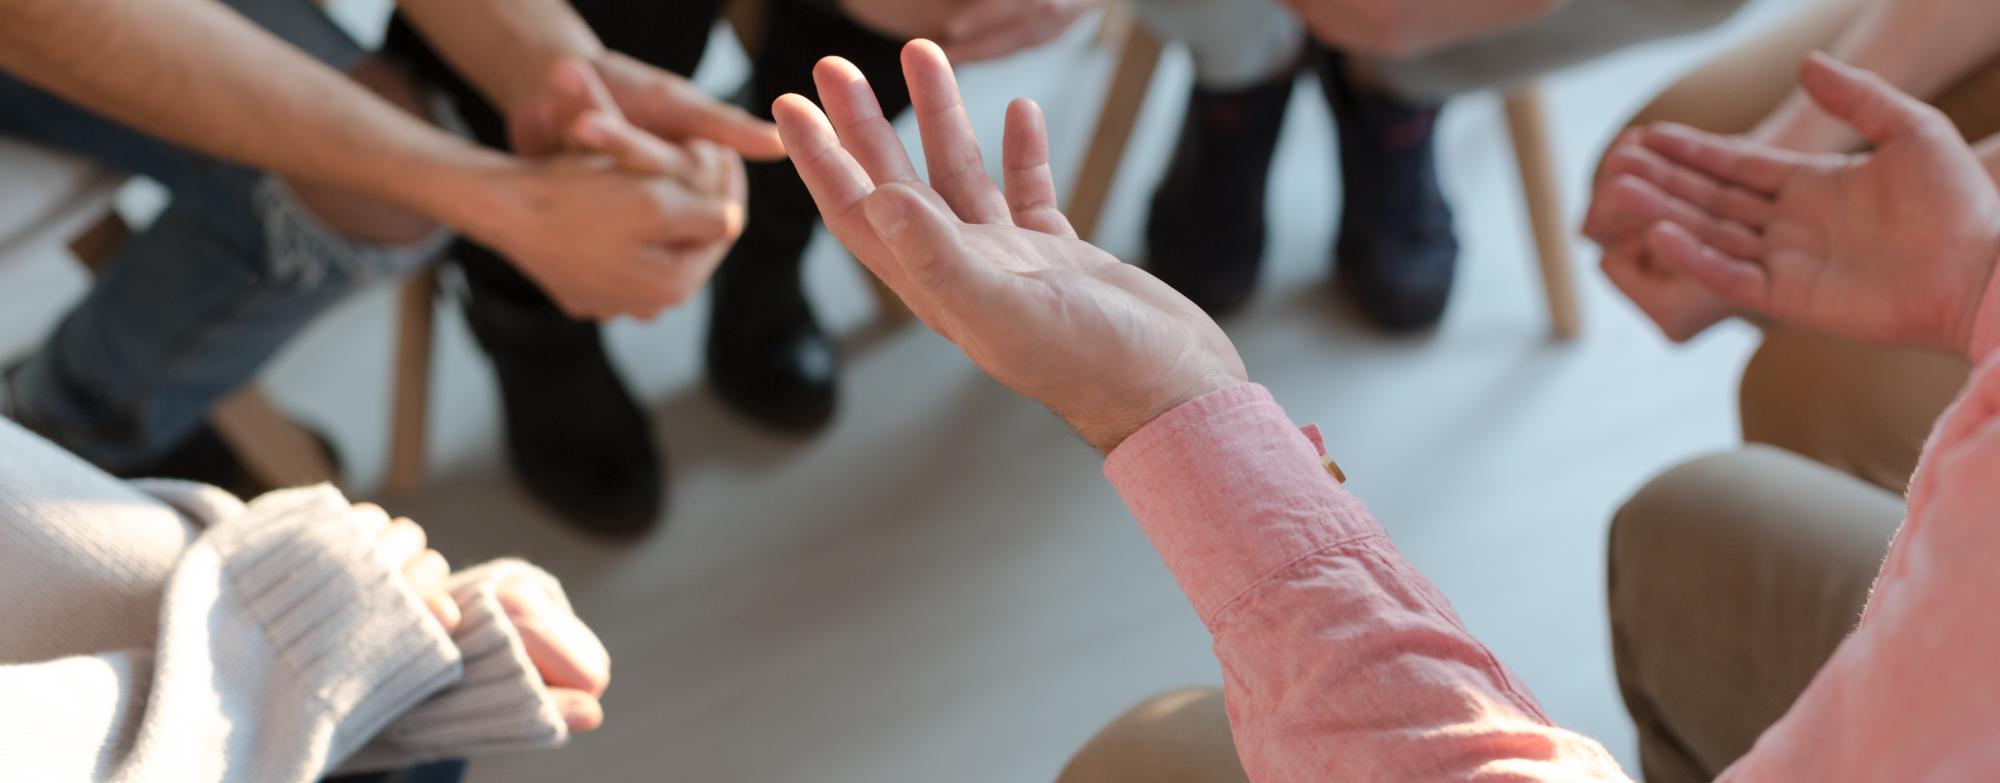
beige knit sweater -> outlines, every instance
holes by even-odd
[[[544,581],[560,606],[568,607],[553,579],[520,561],[499,561],[455,574],[451,588],[465,615],[459,631],[447,637],[400,575],[349,528],[346,500],[331,486],[289,490],[244,503],[214,488],[175,482],[120,482],[0,418],[0,781],[127,781],[282,783],[493,750],[550,747],[567,739],[563,723],[493,592],[502,576],[524,572]]]

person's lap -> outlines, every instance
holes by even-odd
[[[1899,496],[1810,459],[1781,449],[1755,445],[1686,463],[1653,480],[1619,510],[1610,535],[1609,592],[1613,645],[1621,691],[1640,734],[1641,761],[1648,781],[1704,781],[1714,779],[1784,713],[1856,624],[1904,509]]]

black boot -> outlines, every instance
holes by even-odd
[[[473,334],[493,364],[502,394],[509,458],[517,476],[533,497],[575,525],[602,536],[629,537],[648,531],[660,519],[664,502],[666,469],[647,417],[620,379],[604,351],[598,324],[568,318],[543,298],[511,295],[504,287],[481,283],[475,268],[496,271],[505,263],[489,255],[475,262],[466,257],[490,252],[462,243],[454,252],[464,260],[470,291],[463,309]]]
[[[1269,170],[1294,84],[1294,70],[1287,68],[1280,77],[1245,89],[1223,92],[1194,87],[1174,155],[1153,197],[1146,230],[1148,270],[1212,315],[1221,316],[1240,309],[1254,292],[1264,249],[1266,230],[1264,208]]]
[[[167,452],[139,465],[97,465],[106,472],[122,479],[176,479],[215,486],[246,500],[286,487],[270,483],[257,473],[209,421],[204,420]],[[343,462],[340,454],[325,434],[311,427],[296,425],[312,439],[337,482],[343,474]],[[32,414],[0,404],[0,414],[62,446],[61,434],[39,425]],[[0,384],[11,384],[20,363],[0,369]],[[0,394],[1,403],[8,395]]]
[[[709,380],[722,399],[741,414],[764,426],[784,433],[803,434],[821,430],[832,420],[837,402],[838,353],[818,324],[802,289],[801,268],[804,251],[817,224],[817,212],[789,162],[748,165],[749,200],[746,230],[720,267],[711,282],[712,306],[706,357]]]
[[[1433,149],[1434,124],[1442,106],[1409,102],[1387,93],[1358,87],[1349,76],[1344,56],[1327,51],[1319,61],[1323,88],[1337,117],[1342,166],[1343,208],[1335,255],[1338,282],[1369,320],[1391,333],[1431,328],[1441,320],[1452,287],[1458,250],[1450,210],[1439,185]]]

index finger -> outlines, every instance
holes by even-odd
[[[773,112],[790,158],[805,183],[827,226],[849,249],[865,261],[882,250],[860,206],[875,187],[869,175],[841,145],[836,133],[825,116],[810,100],[795,94],[786,94],[773,103]]]
[[[1663,123],[1648,128],[1643,141],[1645,146],[1671,160],[1720,180],[1766,195],[1776,194],[1802,158],[1795,153],[1759,146],[1739,138],[1721,136],[1674,123]]]
[[[864,74],[850,62],[841,57],[826,57],[814,67],[813,76],[826,116],[835,130],[841,145],[865,170],[875,185],[897,182],[918,183],[917,175],[900,139],[884,113]]]

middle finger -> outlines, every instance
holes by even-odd
[[[902,61],[914,111],[917,116],[932,186],[961,219],[969,223],[1013,225],[1003,194],[986,173],[980,148],[972,130],[948,60],[935,43],[918,38],[903,49]]]

